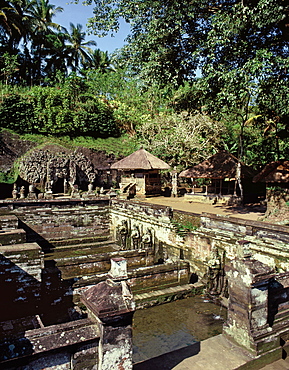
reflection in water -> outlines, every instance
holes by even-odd
[[[133,361],[138,362],[146,360],[153,357],[179,349],[221,333],[224,320],[226,319],[226,309],[209,302],[201,296],[196,296],[185,299],[158,306],[143,310],[135,311],[133,323],[133,338],[134,348]]]

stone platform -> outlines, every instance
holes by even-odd
[[[246,351],[226,339],[226,337],[221,334],[216,336],[181,349],[140,363],[134,364],[133,370],[219,370],[256,370],[260,369],[267,370],[289,370],[289,358],[282,360],[282,350],[278,351],[273,354],[278,360],[270,364],[263,366],[269,361],[267,357],[255,359]]]

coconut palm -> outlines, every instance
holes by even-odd
[[[90,40],[92,41],[85,41],[86,33],[82,31],[82,25],[77,23],[76,27],[73,23],[70,23],[70,33],[67,33],[67,41],[66,45],[68,52],[69,56],[68,65],[74,72],[78,71],[81,65],[85,65],[86,62],[90,60],[90,56],[92,53],[92,49],[88,46],[95,46],[97,42]]]
[[[49,0],[34,0],[30,1],[26,1],[25,14],[24,20],[29,30],[32,47],[32,51],[34,58],[34,76],[39,82],[41,79],[41,75],[43,59],[47,54],[47,50],[49,47],[49,36],[53,35],[63,28],[58,24],[53,22],[53,17],[58,13],[63,11],[63,7],[57,7],[49,3]]]
[[[23,35],[24,29],[22,22],[21,16],[19,13],[19,6],[13,4],[13,2],[4,0],[0,0],[0,33],[1,43],[2,47],[6,45],[7,50],[11,50],[17,46],[21,39]]]
[[[89,55],[89,59],[83,63],[83,67],[86,69],[94,69],[98,70],[102,73],[103,73],[115,70],[112,64],[112,61],[107,51],[101,51],[100,49],[96,49]]]

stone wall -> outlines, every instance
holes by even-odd
[[[168,245],[175,246],[182,244],[182,238],[176,235],[174,226],[172,222],[172,209],[169,207],[153,205],[149,205],[145,203],[116,200],[112,200],[110,212],[111,218],[111,232],[114,238],[121,244],[125,244],[124,248],[128,249],[151,248],[155,254],[155,261],[169,260],[169,256],[167,255]],[[133,235],[134,230],[138,230],[139,234],[136,247]],[[127,230],[123,237],[121,233],[121,229],[124,224]],[[149,242],[146,238],[151,240]]]
[[[240,219],[240,218],[229,217],[205,213],[201,214],[201,226],[208,229],[219,230],[224,230],[245,235],[251,236],[255,236],[259,238],[266,238],[283,242],[288,243],[289,241],[289,227],[270,223]]]
[[[22,368],[33,369],[68,370],[66,369],[80,370],[84,369],[91,370],[98,370],[98,356],[100,332],[97,324],[88,319],[84,319],[66,323],[29,330],[27,330],[23,336],[19,335],[16,339],[0,343],[0,358],[1,368],[8,370],[14,370]]]
[[[24,229],[27,233],[27,240],[40,242],[65,239],[79,239],[87,237],[109,236],[109,203],[108,199],[100,199],[98,200],[48,200],[7,202],[1,202],[2,210],[5,208],[11,213],[18,217],[20,221],[20,227]]]
[[[14,318],[19,318],[25,316],[35,315],[37,313],[41,298],[41,276],[43,265],[43,258],[41,248],[35,243],[18,244],[6,246],[0,246],[0,291],[1,297],[5,297],[5,304],[1,306],[0,311],[1,321]]]
[[[174,217],[174,213],[170,208],[162,206],[151,206],[146,203],[114,200],[111,203],[111,231],[114,238],[119,238],[118,228],[123,222],[127,222],[127,247],[131,249],[132,241],[130,236],[134,225],[138,227],[142,235],[148,230],[152,231],[154,249],[156,260],[161,259],[165,261],[175,261],[184,260],[189,262],[191,273],[200,279],[205,278],[214,259],[218,259],[219,266],[222,274],[226,263],[235,258],[239,248],[250,248],[254,258],[268,265],[281,273],[289,270],[289,250],[288,246],[289,236],[289,227],[254,221],[203,213],[198,219],[196,215],[190,215],[186,212],[176,211],[177,217]],[[177,226],[176,222],[185,226],[181,233]],[[188,222],[194,230],[184,228]]]

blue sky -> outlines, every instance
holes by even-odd
[[[60,6],[65,10],[61,13],[58,13],[53,19],[53,21],[65,27],[69,30],[70,28],[69,26],[70,22],[76,25],[79,23],[83,25],[83,31],[87,32],[86,24],[88,18],[92,16],[93,6],[83,6],[81,0],[79,2],[79,4],[69,4],[69,1],[65,0],[51,0],[50,3],[56,6]],[[93,35],[87,35],[86,40],[95,40],[97,44],[96,48],[98,48],[103,51],[107,51],[110,53],[116,49],[122,47],[125,39],[129,31],[129,26],[122,21],[120,31],[113,37],[107,36],[103,38],[98,37]]]

